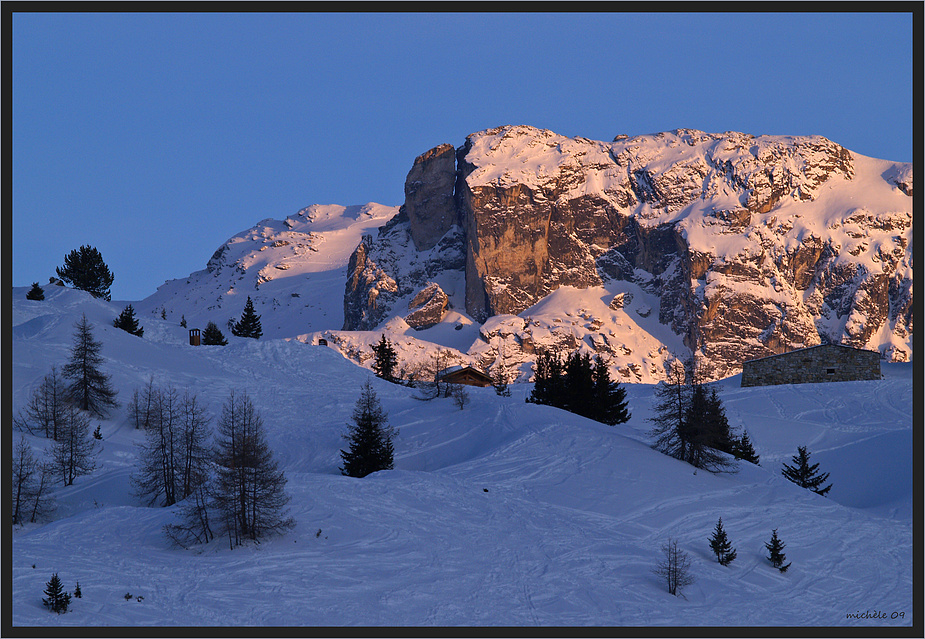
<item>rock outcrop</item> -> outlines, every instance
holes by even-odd
[[[438,278],[458,282],[467,314],[481,323],[496,315],[517,316],[562,287],[585,289],[626,281],[659,298],[657,319],[679,337],[689,352],[697,355],[707,376],[715,378],[739,372],[742,361],[828,341],[877,350],[889,361],[907,361],[911,356],[912,308],[912,165],[861,157],[822,137],[755,136],[733,132],[714,134],[685,129],[635,137],[619,136],[609,143],[565,136],[527,126],[507,126],[471,134],[458,150],[444,143],[416,159],[405,184],[405,206],[374,240],[366,237],[351,262],[345,301],[345,329],[368,329],[401,311],[397,308]],[[616,336],[579,340],[595,351],[620,341]]]
[[[429,282],[409,303],[408,307],[411,312],[403,318],[410,327],[420,330],[432,327],[442,320],[446,312],[449,299],[447,295],[437,283]]]

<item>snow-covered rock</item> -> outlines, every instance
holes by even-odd
[[[619,136],[611,143],[568,137],[527,126],[506,126],[471,134],[456,152],[456,222],[461,233],[447,234],[440,240],[453,249],[453,260],[431,260],[434,272],[448,273],[464,253],[465,311],[480,323],[495,315],[520,315],[562,286],[589,289],[627,281],[658,297],[658,320],[682,339],[681,357],[693,353],[704,363],[704,374],[714,379],[738,372],[744,360],[828,341],[881,351],[887,361],[907,361],[911,354],[912,296],[911,273],[912,165],[865,158],[819,136],[754,136],[735,132],[712,134],[687,129],[634,137]],[[371,300],[381,320],[391,315],[388,297],[388,275],[409,274],[405,264],[422,258],[413,250],[396,259],[397,233],[434,235],[431,226],[419,232],[425,208],[406,199],[405,208],[414,208],[416,215],[395,220],[393,229],[361,247],[365,256],[376,255],[362,290],[348,289],[347,298]],[[439,175],[439,229],[447,228],[448,145],[442,145],[417,158],[408,179],[418,193],[427,192],[426,175]],[[595,350],[606,341],[587,333],[578,340]],[[564,347],[574,342],[563,332],[560,341]],[[404,286],[409,290],[424,283],[419,279]]]

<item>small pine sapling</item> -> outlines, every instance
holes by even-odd
[[[809,464],[810,453],[807,452],[807,448],[802,446],[798,448],[798,454],[792,457],[793,465],[784,464],[782,470],[782,475],[787,479],[803,488],[806,488],[822,496],[826,496],[832,487],[832,484],[822,487],[822,484],[829,478],[829,473],[816,474],[819,464]]]
[[[736,558],[736,552],[729,542],[728,537],[723,527],[721,518],[719,518],[710,541],[710,547],[716,556],[719,564],[726,566]]]
[[[74,595],[75,598],[82,598],[82,592],[80,586],[79,581],[78,581],[75,588]]]
[[[26,299],[36,301],[42,301],[45,299],[43,290],[36,281],[34,282],[31,289],[27,292]]]
[[[777,529],[773,529],[771,541],[764,544],[769,552],[768,558],[773,567],[777,568],[781,573],[786,572],[792,563],[783,564],[787,556],[782,552],[785,545],[779,538],[777,534]]]
[[[45,594],[47,598],[43,598],[43,603],[49,610],[58,614],[66,613],[70,603],[70,595],[64,591],[61,581],[56,572],[46,584]]]
[[[756,452],[750,440],[747,430],[744,430],[742,436],[734,443],[733,450],[733,455],[737,458],[753,464],[758,465],[760,460],[759,456]]]
[[[128,304],[121,313],[113,322],[113,326],[121,329],[129,333],[143,338],[144,329],[140,327],[132,305]]]

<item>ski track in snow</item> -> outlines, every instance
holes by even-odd
[[[84,310],[93,322],[124,407],[101,424],[104,438],[97,471],[55,491],[60,506],[53,522],[13,529],[10,608],[13,626],[727,626],[856,626],[870,623],[845,617],[860,610],[904,611],[904,619],[877,621],[893,627],[913,624],[912,501],[912,364],[887,366],[884,381],[739,389],[737,377],[718,384],[733,427],[745,426],[761,458],[761,467],[743,463],[738,474],[711,475],[655,452],[649,446],[652,386],[626,385],[632,421],[612,428],[548,407],[524,403],[530,386],[514,385],[512,398],[497,398],[491,388],[469,390],[472,402],[461,412],[450,399],[416,400],[416,391],[371,378],[395,429],[396,469],[358,480],[339,475],[339,451],[360,386],[371,375],[333,350],[288,340],[234,341],[230,346],[197,348],[129,336],[108,325],[119,309],[66,291],[43,307],[14,303],[13,406],[15,415],[50,368],[65,361],[74,322]],[[225,539],[188,550],[172,548],[162,533],[178,508],[144,508],[129,492],[142,433],[129,425],[124,405],[152,374],[157,384],[192,390],[215,419],[229,391],[249,392],[267,427],[268,439],[286,474],[296,528],[287,535],[230,550]],[[670,596],[653,571],[667,538],[675,537],[691,559],[695,582],[679,597]],[[835,486],[827,499],[794,486],[779,475],[799,445],[806,445]],[[70,591],[79,580],[83,593],[66,615],[52,615],[41,605],[42,590],[54,571]],[[739,557],[728,567],[718,565],[707,542],[719,516]],[[769,565],[764,545],[777,527],[792,567],[783,575]],[[37,454],[50,442],[28,436]]]

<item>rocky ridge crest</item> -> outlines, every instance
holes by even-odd
[[[756,136],[733,132],[714,134],[685,129],[636,137],[618,136],[610,143],[564,136],[527,126],[506,126],[471,134],[458,150],[445,143],[417,157],[405,183],[406,203],[375,239],[367,234],[351,258],[345,295],[345,330],[372,330],[397,314],[409,317],[407,305],[426,288],[436,286],[447,297],[446,308],[463,307],[472,319],[489,326],[489,318],[520,316],[563,286],[581,290],[603,288],[603,296],[637,292],[636,311],[654,311],[684,346],[654,347],[647,375],[628,375],[629,364],[620,365],[620,332],[595,330],[610,321],[604,315],[588,322],[579,338],[549,319],[549,335],[563,348],[585,348],[605,353],[628,381],[660,378],[659,367],[672,356],[696,355],[707,378],[720,378],[740,371],[742,361],[828,341],[878,350],[888,362],[911,359],[912,305],[912,165],[861,157],[820,136]],[[502,349],[516,361],[532,360],[528,328],[509,319],[511,341]],[[470,349],[487,368],[500,360],[488,334]],[[645,295],[655,296],[656,304],[642,303]]]

